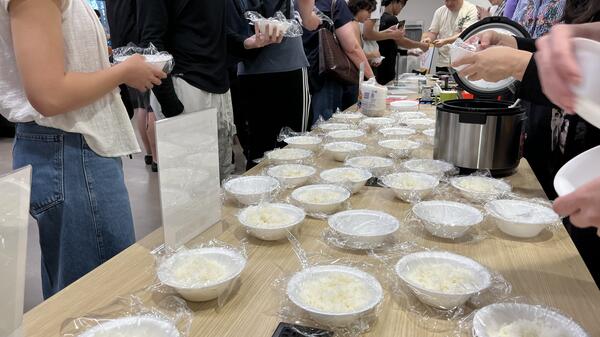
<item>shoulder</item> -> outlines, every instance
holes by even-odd
[[[461,14],[464,14],[477,13],[477,7],[473,4],[467,1],[465,1],[460,11]]]

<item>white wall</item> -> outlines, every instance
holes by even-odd
[[[434,11],[438,8],[443,5],[444,2],[441,0],[408,0],[406,7],[402,11],[398,17],[402,20],[406,20],[409,22],[422,21],[425,32],[429,28],[433,15]],[[467,0],[472,3],[486,8],[490,6],[489,0]]]

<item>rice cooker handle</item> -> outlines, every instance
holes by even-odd
[[[462,113],[463,114],[459,114],[459,123],[464,124],[479,124],[483,125],[486,124],[487,118],[488,117],[484,114],[480,114]]]

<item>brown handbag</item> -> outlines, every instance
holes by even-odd
[[[319,30],[319,74],[323,74],[347,84],[359,84],[359,72],[357,68],[348,57],[341,46],[335,34],[335,29],[331,24],[330,28],[324,27]],[[332,0],[331,12],[331,16],[333,16],[335,5],[337,0]]]

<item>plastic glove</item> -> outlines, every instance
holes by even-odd
[[[598,234],[600,237],[600,178],[596,178],[595,180],[581,187],[574,192],[559,198],[554,203],[554,210],[559,214],[565,216],[569,216],[572,223],[576,226],[582,228],[594,227],[599,228]]]
[[[532,57],[531,53],[514,49],[507,47],[493,47],[464,57],[452,63],[452,67],[456,68],[462,65],[469,65],[459,72],[460,75],[465,77],[472,81],[483,80],[490,82],[497,82],[513,76],[516,80],[522,80],[525,71]],[[499,63],[498,60],[504,60]]]
[[[517,45],[516,40],[512,35],[502,34],[492,30],[487,30],[482,33],[472,36],[464,42],[474,45],[479,45],[479,49],[482,50],[495,46],[503,46],[517,49]]]
[[[571,39],[574,35],[573,27],[568,25],[558,25],[552,28],[549,34],[537,40],[536,45],[538,50],[535,56],[544,94],[555,104],[568,112],[573,112],[575,109],[575,95],[571,87],[578,85],[582,79],[581,70],[577,62],[574,51],[574,47]]]

